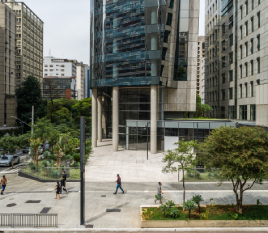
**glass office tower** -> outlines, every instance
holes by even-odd
[[[196,106],[196,75],[199,5],[199,0],[91,0],[90,64],[90,84],[92,91],[92,143],[93,147],[97,146],[97,140],[101,141],[103,137],[113,137],[113,150],[117,150],[118,144],[125,146],[131,138],[129,130],[126,126],[128,120],[149,120],[151,153],[157,153],[157,122],[165,119],[182,117],[195,111]],[[142,132],[143,126],[140,134],[147,137],[147,131]],[[141,137],[141,143],[145,140]]]

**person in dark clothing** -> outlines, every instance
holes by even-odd
[[[58,181],[55,187],[52,191],[56,190],[56,196],[55,198],[56,200],[58,195],[60,201],[60,192],[61,188],[59,183]]]
[[[61,194],[62,192],[62,188],[66,193],[67,195],[68,193],[68,192],[66,188],[65,189],[65,185],[66,179],[65,181],[64,176],[62,176],[62,178],[60,182],[61,184]]]
[[[68,193],[66,186],[66,182],[67,176],[64,170],[62,173],[61,187],[61,191],[62,193],[62,188],[66,193],[67,195]]]
[[[117,182],[116,190],[114,194],[118,194],[117,193],[119,187],[122,191],[124,195],[124,190],[122,189],[121,180],[121,176],[120,178],[119,174],[117,174],[117,180],[114,182]]]

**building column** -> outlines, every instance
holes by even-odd
[[[157,87],[156,85],[152,85],[151,88],[151,114],[150,135],[151,155],[152,154],[156,154],[157,152]]]
[[[102,96],[98,96],[97,100],[98,104],[98,142],[101,142],[102,140]]]
[[[92,89],[92,146],[93,148],[97,147],[97,88],[93,88],[95,89]]]
[[[119,111],[119,88],[117,87],[113,87],[113,96],[112,102],[113,100],[112,107],[112,118],[113,126],[112,124],[113,138],[113,151],[118,151],[118,132],[119,118],[118,113],[119,115],[118,109]]]

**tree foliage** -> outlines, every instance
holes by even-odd
[[[206,104],[202,104],[201,102],[201,98],[198,93],[197,95],[196,93],[196,108],[195,117],[208,117],[210,112],[214,110],[213,109],[210,105]]]
[[[183,204],[185,201],[185,190],[184,175],[184,171],[191,171],[194,165],[195,166],[197,162],[197,160],[194,152],[194,148],[197,146],[197,142],[193,141],[185,141],[184,139],[180,140],[178,140],[180,141],[174,144],[177,146],[174,150],[168,150],[164,153],[165,157],[163,158],[162,162],[167,163],[165,167],[163,168],[162,172],[166,173],[169,172],[177,172],[182,171],[183,173],[183,179],[182,177],[183,183],[183,187],[184,191],[183,196]]]
[[[200,156],[205,165],[209,169],[211,168],[218,169],[219,176],[221,180],[230,180],[233,185],[233,190],[236,196],[237,208],[239,212],[242,212],[243,194],[245,191],[251,189],[256,182],[261,183],[267,174],[268,162],[268,136],[267,132],[260,128],[256,127],[243,127],[239,128],[227,127],[220,127],[220,128],[213,130],[208,138],[200,145],[199,150]]]
[[[44,117],[46,114],[46,109],[47,101],[43,100],[42,97],[42,93],[41,86],[39,82],[36,78],[32,76],[28,76],[22,83],[18,89],[16,90],[17,108],[17,115],[19,119],[25,122],[31,122],[32,106],[34,106],[34,117],[35,119]]]

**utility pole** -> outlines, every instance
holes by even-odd
[[[84,225],[85,223],[85,117],[80,117],[80,225]]]
[[[32,106],[32,123],[31,132],[31,136],[33,136],[33,132],[34,122],[34,106]]]

